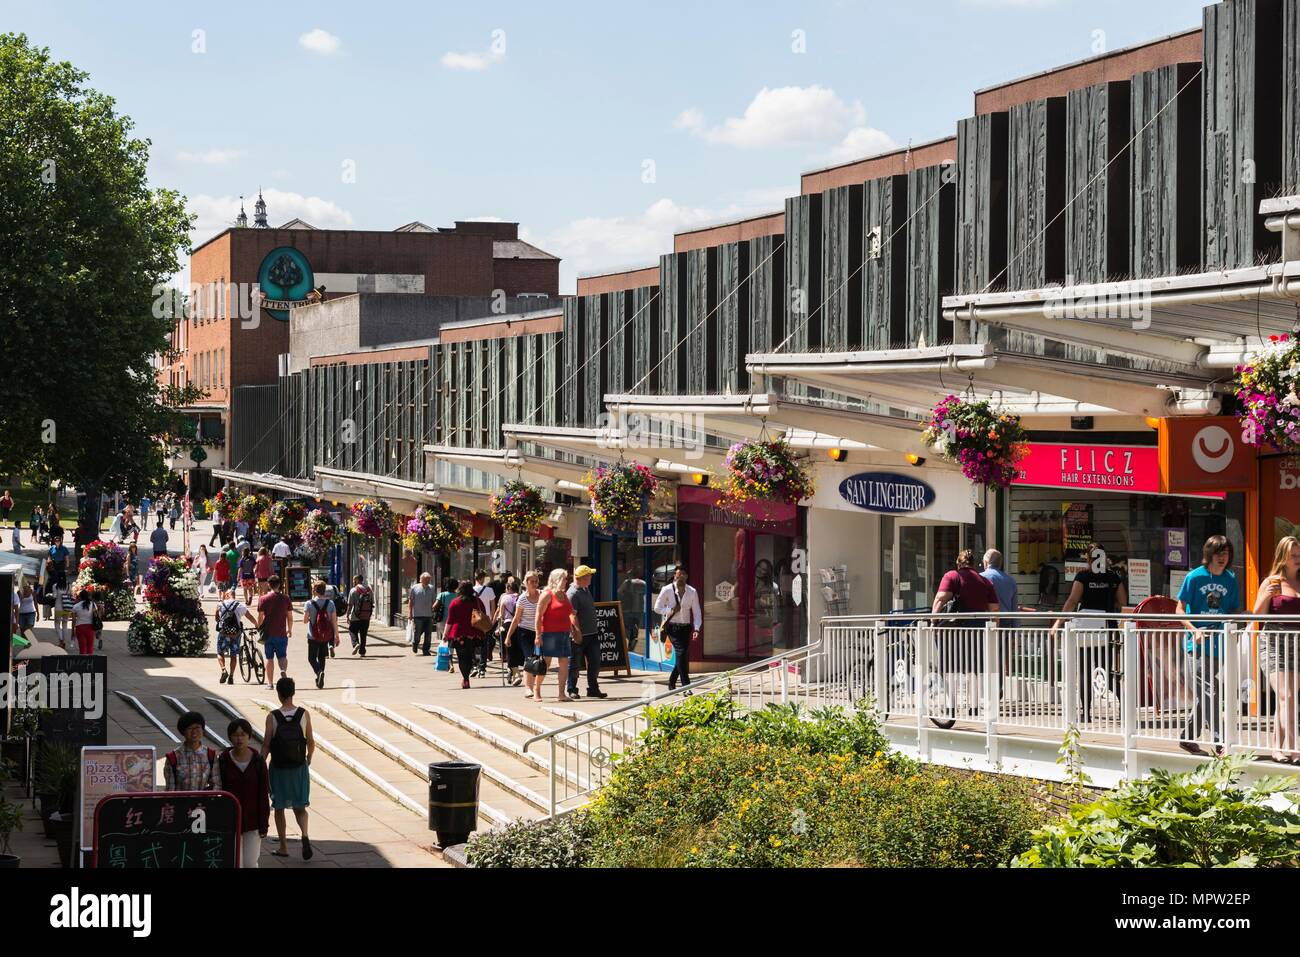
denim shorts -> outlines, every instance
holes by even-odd
[[[268,636],[265,640],[265,649],[264,654],[267,659],[275,658],[280,659],[287,659],[288,636]]]
[[[556,632],[543,632],[542,639],[541,657],[549,657],[567,658],[572,656],[572,640],[570,632],[554,631]]]
[[[218,634],[217,639],[217,654],[232,657],[237,657],[240,651],[242,637],[240,634],[230,635]]]

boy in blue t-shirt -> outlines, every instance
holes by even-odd
[[[1178,594],[1178,613],[1190,617],[1184,623],[1188,630],[1184,645],[1188,655],[1194,695],[1192,710],[1181,736],[1180,747],[1192,753],[1206,754],[1196,742],[1204,725],[1207,711],[1217,754],[1221,752],[1220,663],[1224,649],[1222,634],[1225,623],[1199,617],[1205,615],[1228,615],[1241,611],[1240,593],[1235,575],[1228,569],[1233,559],[1233,547],[1224,535],[1209,537],[1203,548],[1203,564],[1187,576]]]

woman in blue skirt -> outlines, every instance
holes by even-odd
[[[281,706],[267,715],[264,738],[270,759],[269,784],[279,846],[272,854],[278,857],[288,857],[285,810],[292,808],[301,832],[303,860],[310,860],[313,854],[308,835],[308,811],[310,786],[309,767],[315,746],[310,717],[306,710],[294,705],[295,683],[292,678],[283,675],[275,685]]]

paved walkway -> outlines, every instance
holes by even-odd
[[[640,697],[647,682],[666,688],[666,673],[601,678],[609,699],[557,706],[555,678],[546,683],[547,700],[540,703],[523,698],[523,688],[506,687],[496,672],[463,691],[459,673],[436,672],[434,656],[412,655],[400,629],[373,626],[365,659],[351,655],[345,634],[337,656],[329,662],[324,690],[317,690],[307,661],[305,625],[296,620],[289,652],[289,672],[300,684],[296,701],[310,711],[316,735],[338,750],[333,755],[318,750],[312,767],[336,792],[312,782],[310,832],[316,854],[308,866],[441,866],[426,819],[427,785],[415,770],[449,757],[467,756],[499,772],[499,780],[481,779],[480,801],[503,819],[543,816],[534,798],[547,795],[547,773],[513,750],[534,733],[527,721],[557,728],[570,720],[547,709],[559,706],[596,714]],[[109,742],[154,745],[160,757],[175,744],[113,692],[133,694],[173,733],[177,714],[161,697],[167,694],[205,715],[209,729],[225,736],[228,719],[208,698],[225,699],[261,730],[267,707],[276,704],[274,691],[254,684],[220,684],[214,639],[206,657],[166,659],[131,656],[126,650],[126,622],[108,622],[104,631],[104,653],[109,657]],[[43,840],[38,818],[15,841],[27,867],[58,861],[53,842]],[[297,825],[289,814],[288,825],[292,856],[286,860],[270,856],[273,840],[264,845],[260,866],[302,867]],[[41,620],[36,627],[39,640],[54,641],[52,624]],[[207,543],[211,525],[201,521],[191,541]],[[206,597],[203,606],[211,622],[216,598]],[[147,562],[150,548],[140,535],[141,562]],[[343,724],[320,710],[322,704],[335,710]],[[485,813],[479,829],[491,825]],[[444,709],[435,714],[418,705]],[[370,776],[358,776],[356,765]]]

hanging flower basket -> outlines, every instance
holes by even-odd
[[[600,528],[608,530],[625,530],[647,513],[649,500],[660,484],[650,469],[634,461],[629,463],[602,464],[586,477],[587,489],[591,499],[592,522]]]
[[[206,511],[209,515],[213,515],[219,510],[224,510],[227,504],[228,498],[226,491],[223,489],[216,492],[213,497],[204,500],[204,506]]]
[[[469,541],[469,529],[452,511],[434,507],[419,506],[412,517],[406,522],[402,539],[404,547],[412,553],[426,550],[449,556],[457,551]]]
[[[735,510],[749,501],[773,501],[793,505],[813,494],[814,484],[809,468],[805,462],[798,459],[784,439],[740,442],[731,446],[724,460],[726,471],[721,488],[722,496],[718,503],[721,508]]]
[[[937,405],[923,434],[923,441],[944,459],[959,464],[964,475],[974,483],[993,488],[1007,488],[1017,476],[1018,464],[1028,452],[1027,436],[1018,416],[996,413],[987,401],[966,401],[950,394]]]
[[[1242,429],[1243,440],[1246,444],[1283,452],[1300,452],[1300,338],[1284,335],[1269,337],[1270,343],[1252,363],[1235,367],[1235,392],[1239,405],[1238,419]]]
[[[340,526],[331,513],[318,509],[314,509],[306,514],[298,528],[298,532],[302,540],[301,550],[307,555],[315,560],[319,560],[339,540],[341,533]]]
[[[248,523],[250,527],[258,527],[259,521],[262,515],[270,506],[270,502],[267,496],[257,493],[250,493],[240,498],[236,504],[234,512],[235,521],[243,521]]]
[[[545,503],[539,488],[521,480],[516,479],[507,482],[500,492],[489,497],[489,513],[492,520],[506,530],[522,533],[530,533],[538,526],[545,512]]]
[[[394,528],[395,514],[389,504],[385,500],[363,498],[351,505],[351,530],[358,534],[374,538],[378,538],[388,533]]]
[[[283,500],[273,503],[260,517],[258,526],[262,531],[272,533],[286,538],[296,534],[297,528],[305,516],[307,511],[304,503],[299,500]]]

